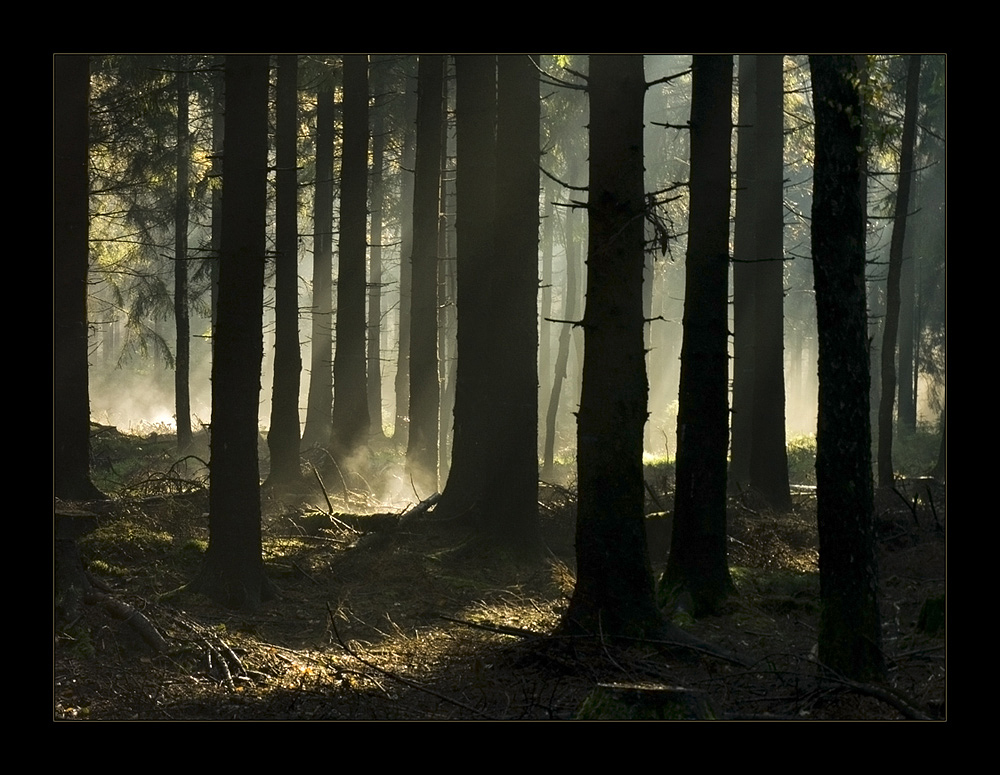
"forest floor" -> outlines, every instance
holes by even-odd
[[[104,454],[117,479],[116,494],[107,503],[87,505],[98,527],[77,542],[90,577],[105,590],[104,603],[84,605],[54,626],[54,718],[102,720],[572,720],[599,683],[682,688],[700,698],[710,717],[728,719],[817,720],[945,719],[946,683],[944,601],[946,566],[944,491],[926,479],[911,480],[878,497],[880,590],[887,683],[859,685],[822,671],[814,660],[819,600],[814,494],[806,487],[796,488],[794,512],[776,515],[734,498],[729,511],[729,559],[737,592],[721,615],[694,620],[685,611],[664,612],[685,631],[739,658],[734,662],[670,643],[605,641],[551,636],[572,594],[575,501],[571,486],[543,485],[539,501],[548,558],[528,566],[463,550],[433,515],[400,519],[406,508],[385,508],[359,489],[329,506],[319,486],[300,498],[264,497],[263,535],[266,572],[280,594],[251,614],[233,613],[182,589],[200,567],[208,536],[205,473],[196,460],[172,462],[172,437],[153,434],[138,439],[103,428],[95,437],[95,469]],[[649,512],[670,512],[670,467],[648,467]],[[648,518],[653,573],[662,573],[669,519]],[[123,615],[150,622],[164,640],[155,649]],[[121,458],[125,450],[133,456],[130,471]]]

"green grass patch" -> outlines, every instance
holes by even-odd
[[[101,527],[80,540],[81,549],[88,555],[100,558],[108,563],[118,562],[125,563],[147,560],[154,556],[164,555],[172,548],[174,539],[169,532],[156,531],[127,519],[124,519]]]

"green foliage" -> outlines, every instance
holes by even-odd
[[[152,556],[165,554],[173,546],[173,537],[168,533],[154,530],[126,518],[101,527],[80,540],[81,549],[87,554],[102,558],[105,562],[117,560],[123,562],[132,562],[148,559]]]
[[[93,573],[107,577],[124,578],[129,575],[128,569],[118,565],[113,565],[101,559],[94,559],[89,564],[89,570]]]
[[[915,433],[896,433],[893,444],[893,466],[896,473],[906,477],[912,477],[923,476],[933,469],[939,455],[941,438],[938,424],[921,423]]]
[[[812,433],[791,437],[787,443],[787,452],[790,482],[795,484],[814,485],[815,481],[816,437]]]
[[[193,72],[188,81],[191,94],[190,129],[192,174],[187,195],[192,223],[203,220],[209,204],[211,153],[211,59],[184,55],[119,55],[92,58],[90,165],[91,185],[91,264],[100,282],[94,283],[90,305],[93,317],[101,322],[123,320],[126,328],[116,358],[120,364],[134,354],[157,356],[172,369],[173,353],[157,323],[173,319],[171,283],[177,172],[177,102],[176,73],[182,68]],[[195,309],[207,306],[204,298],[209,285],[203,261],[194,261],[190,270],[189,296]],[[192,238],[207,240],[205,228],[193,226]]]

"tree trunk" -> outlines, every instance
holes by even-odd
[[[88,55],[59,55],[54,58],[54,171],[56,184],[54,190],[54,472],[55,496],[62,499],[87,500],[104,498],[90,480],[90,430],[87,298],[89,258],[89,216],[88,141],[90,76]]]
[[[816,468],[817,484],[817,510],[820,548],[821,613],[818,657],[823,664],[853,680],[879,678],[884,671],[877,589],[869,402],[869,366],[864,275],[865,265],[865,204],[860,195],[864,170],[863,104],[858,86],[863,76],[858,62],[851,56],[810,56],[815,110],[815,155],[812,215],[812,248],[819,342],[819,401]]]
[[[436,512],[455,517],[470,516],[482,497],[484,471],[489,470],[491,429],[494,418],[491,402],[494,371],[493,345],[490,316],[492,279],[495,268],[494,239],[496,172],[496,56],[461,55],[455,57],[456,85],[456,166],[457,336],[456,388],[452,445],[452,464],[447,483]]]
[[[752,439],[753,449],[750,462],[750,486],[776,511],[789,511],[792,505],[789,486],[786,436],[783,328],[784,273],[783,224],[784,211],[783,194],[783,56],[757,56],[756,160],[758,167],[756,178],[759,191],[756,201],[756,254],[755,297],[754,398]]]
[[[696,614],[713,612],[733,590],[727,563],[726,530],[726,487],[728,439],[728,287],[729,241],[732,56],[695,55],[692,66],[690,210],[679,397],[675,511],[670,558],[660,586],[663,592],[685,590],[692,595]]]
[[[330,438],[333,395],[332,370],[332,255],[334,168],[334,132],[335,106],[333,84],[327,84],[317,93],[316,170],[314,209],[313,262],[313,285],[310,372],[306,419],[302,442],[306,446],[327,444]]]
[[[224,57],[216,56],[214,62],[215,72],[212,79],[212,153],[210,176],[218,181],[222,175],[222,157],[224,141],[225,114],[224,97]],[[212,186],[211,206],[211,259],[210,271],[211,281],[211,305],[212,347],[214,353],[214,334],[217,321],[218,300],[219,258],[221,254],[222,186],[216,185]]]
[[[560,327],[554,376],[552,381],[546,416],[543,461],[543,478],[550,482],[554,476],[554,460],[558,413],[563,382],[566,378],[573,327],[570,322],[562,322]],[[579,294],[576,265],[577,261],[577,245],[573,235],[573,213],[566,212],[565,229],[567,280],[563,295],[564,304],[562,314],[563,321],[575,321],[577,314],[577,299]]]
[[[382,311],[383,277],[382,254],[384,189],[383,180],[384,175],[385,123],[384,119],[386,111],[382,72],[387,62],[376,68],[379,57],[374,57],[372,63],[374,100],[372,110],[372,170],[370,190],[371,212],[369,258],[367,362],[368,377],[367,390],[369,414],[372,425],[372,440],[384,440],[381,353],[382,355]]]
[[[731,444],[731,459],[728,477],[728,487],[735,496],[749,489],[753,441],[755,319],[755,277],[758,269],[756,243],[756,199],[759,194],[757,179],[757,66],[759,57],[755,55],[740,55],[738,71],[738,119],[733,271],[733,366]]]
[[[407,470],[421,499],[437,492],[438,423],[439,395],[437,340],[438,220],[440,209],[440,171],[443,106],[443,56],[425,56],[418,61],[418,96],[416,158],[414,191],[410,345],[410,401]]]
[[[655,604],[644,526],[642,440],[647,408],[647,385],[643,342],[642,287],[644,261],[643,110],[645,87],[642,56],[597,56],[590,58],[590,145],[589,244],[586,311],[584,317],[585,347],[582,394],[578,416],[578,479],[579,495],[576,536],[577,584],[560,628],[568,632],[584,631],[613,636],[643,636],[660,627],[660,616]]]
[[[393,440],[396,445],[408,443],[409,413],[410,404],[409,393],[409,379],[411,304],[413,230],[412,226],[414,178],[412,171],[415,166],[415,128],[417,108],[417,88],[407,90],[404,105],[404,118],[405,132],[402,155],[402,177],[400,185],[400,251],[397,362],[397,368],[394,382],[395,412]]]
[[[270,425],[267,440],[270,453],[270,468],[268,483],[274,485],[296,484],[301,480],[300,455],[300,438],[299,395],[301,359],[298,331],[298,292],[297,153],[298,126],[297,55],[282,55],[277,58],[276,155],[276,181],[275,342],[273,385]]]
[[[497,222],[495,256],[497,264],[493,286],[493,355],[496,360],[495,402],[492,408],[504,421],[493,425],[495,436],[492,446],[491,490],[483,501],[486,536],[518,555],[529,556],[539,549],[538,516],[538,292],[540,113],[538,55],[506,55],[498,57],[497,80]]]
[[[881,356],[881,385],[878,418],[878,481],[880,487],[892,487],[894,480],[892,456],[893,424],[897,373],[895,364],[900,308],[900,279],[902,268],[906,223],[913,172],[913,156],[919,89],[920,55],[911,55],[909,60],[900,162],[900,172],[895,205],[886,291],[886,305]]]
[[[263,293],[264,282],[267,178],[269,57],[265,55],[225,57],[226,119],[223,170],[222,254],[220,258],[219,305],[212,374],[211,487],[209,501],[209,545],[201,572],[191,586],[229,608],[252,610],[274,593],[264,573],[261,551],[261,516],[258,453],[258,406],[261,384]]]
[[[174,281],[174,309],[176,336],[175,373],[175,413],[178,450],[183,453],[191,445],[192,439],[190,399],[190,327],[188,293],[187,245],[188,237],[190,152],[189,147],[189,97],[187,65],[187,57],[182,55],[178,57],[177,88],[178,109],[177,120],[176,176]]]
[[[540,547],[537,525],[537,302],[539,107],[537,69],[527,56],[502,57],[499,66],[494,56],[457,56],[457,98],[458,357],[452,468],[438,511],[457,518],[478,537],[488,539],[492,550],[500,547],[517,555],[533,555]],[[503,222],[503,234],[496,234],[493,225]]]
[[[334,393],[330,449],[342,470],[357,467],[349,459],[367,445],[371,421],[368,411],[367,394],[365,304],[366,300],[368,121],[368,55],[344,55],[344,142],[341,172],[340,228],[336,324],[336,345],[333,369]]]
[[[454,179],[455,181],[453,122],[448,119],[453,113],[449,108],[448,90],[449,74],[446,59],[443,108],[440,174],[440,211],[438,225],[438,314],[437,319],[438,341],[438,377],[440,401],[438,413],[438,478],[441,483],[447,481],[450,469],[451,443],[451,424],[454,406],[457,322],[456,311],[455,211]]]

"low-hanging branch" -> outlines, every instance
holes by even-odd
[[[670,76],[666,76],[646,83],[646,90],[656,85],[670,83],[674,81],[690,74],[693,70],[689,69],[680,72]]]

